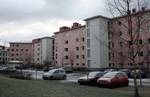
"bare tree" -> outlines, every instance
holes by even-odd
[[[143,56],[143,51],[146,47],[148,45],[146,40],[144,40],[148,38],[146,37],[148,36],[144,35],[147,31],[148,33],[147,26],[148,24],[146,16],[147,11],[146,10],[148,6],[149,3],[148,0],[107,0],[108,2],[109,9],[113,17],[114,18],[110,20],[109,25],[109,33],[111,42],[109,43],[110,47],[109,47],[111,52],[110,55],[111,55],[115,58],[111,59],[112,62],[117,64],[122,63],[120,60],[126,60],[122,62],[125,63],[129,63],[134,71],[133,73],[134,77],[134,97],[139,97],[139,92],[137,82],[137,73],[136,71],[140,66],[147,58],[147,54],[145,57],[140,57]],[[117,45],[119,41],[119,46],[116,46],[116,43]]]

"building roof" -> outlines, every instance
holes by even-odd
[[[44,37],[40,38],[32,39],[34,40],[38,40],[45,39],[49,38],[47,39],[55,39],[52,37]]]
[[[86,21],[98,18],[110,19],[111,20],[122,18],[127,17],[127,15],[119,16],[118,16],[111,18],[106,17],[101,15],[97,15],[97,16],[90,17],[86,19],[83,20]],[[145,13],[150,12],[150,9],[147,9],[147,10],[135,12],[133,13],[132,11],[131,15],[134,15],[132,16]]]
[[[30,42],[8,42],[11,44],[33,44]]]
[[[83,25],[81,26],[76,28],[72,28],[67,30],[62,31],[54,32],[54,34],[58,34],[63,32],[67,32],[73,30],[83,28],[87,26]]]
[[[110,18],[100,15],[95,15],[97,16],[90,17],[86,19],[83,20],[86,21],[98,18],[110,19]]]

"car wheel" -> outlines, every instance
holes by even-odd
[[[129,83],[125,83],[125,86],[128,87],[129,85]]]
[[[66,76],[62,76],[64,77],[61,79],[66,80]]]
[[[54,79],[53,76],[50,76],[49,78],[50,80]]]
[[[112,89],[113,89],[117,86],[115,84],[111,84],[110,87]]]

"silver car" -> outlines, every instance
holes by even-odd
[[[66,78],[66,73],[64,69],[60,68],[58,69],[54,69],[50,70],[47,72],[43,74],[43,79],[45,80],[48,79],[46,80],[51,79],[60,79],[65,80]]]

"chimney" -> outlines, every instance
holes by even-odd
[[[76,28],[81,27],[81,24],[80,24],[76,22],[74,22],[72,26],[72,28]]]
[[[136,8],[133,8],[132,11],[132,13],[136,13]]]
[[[64,26],[62,27],[60,27],[59,31],[63,31],[70,30],[70,27]]]

